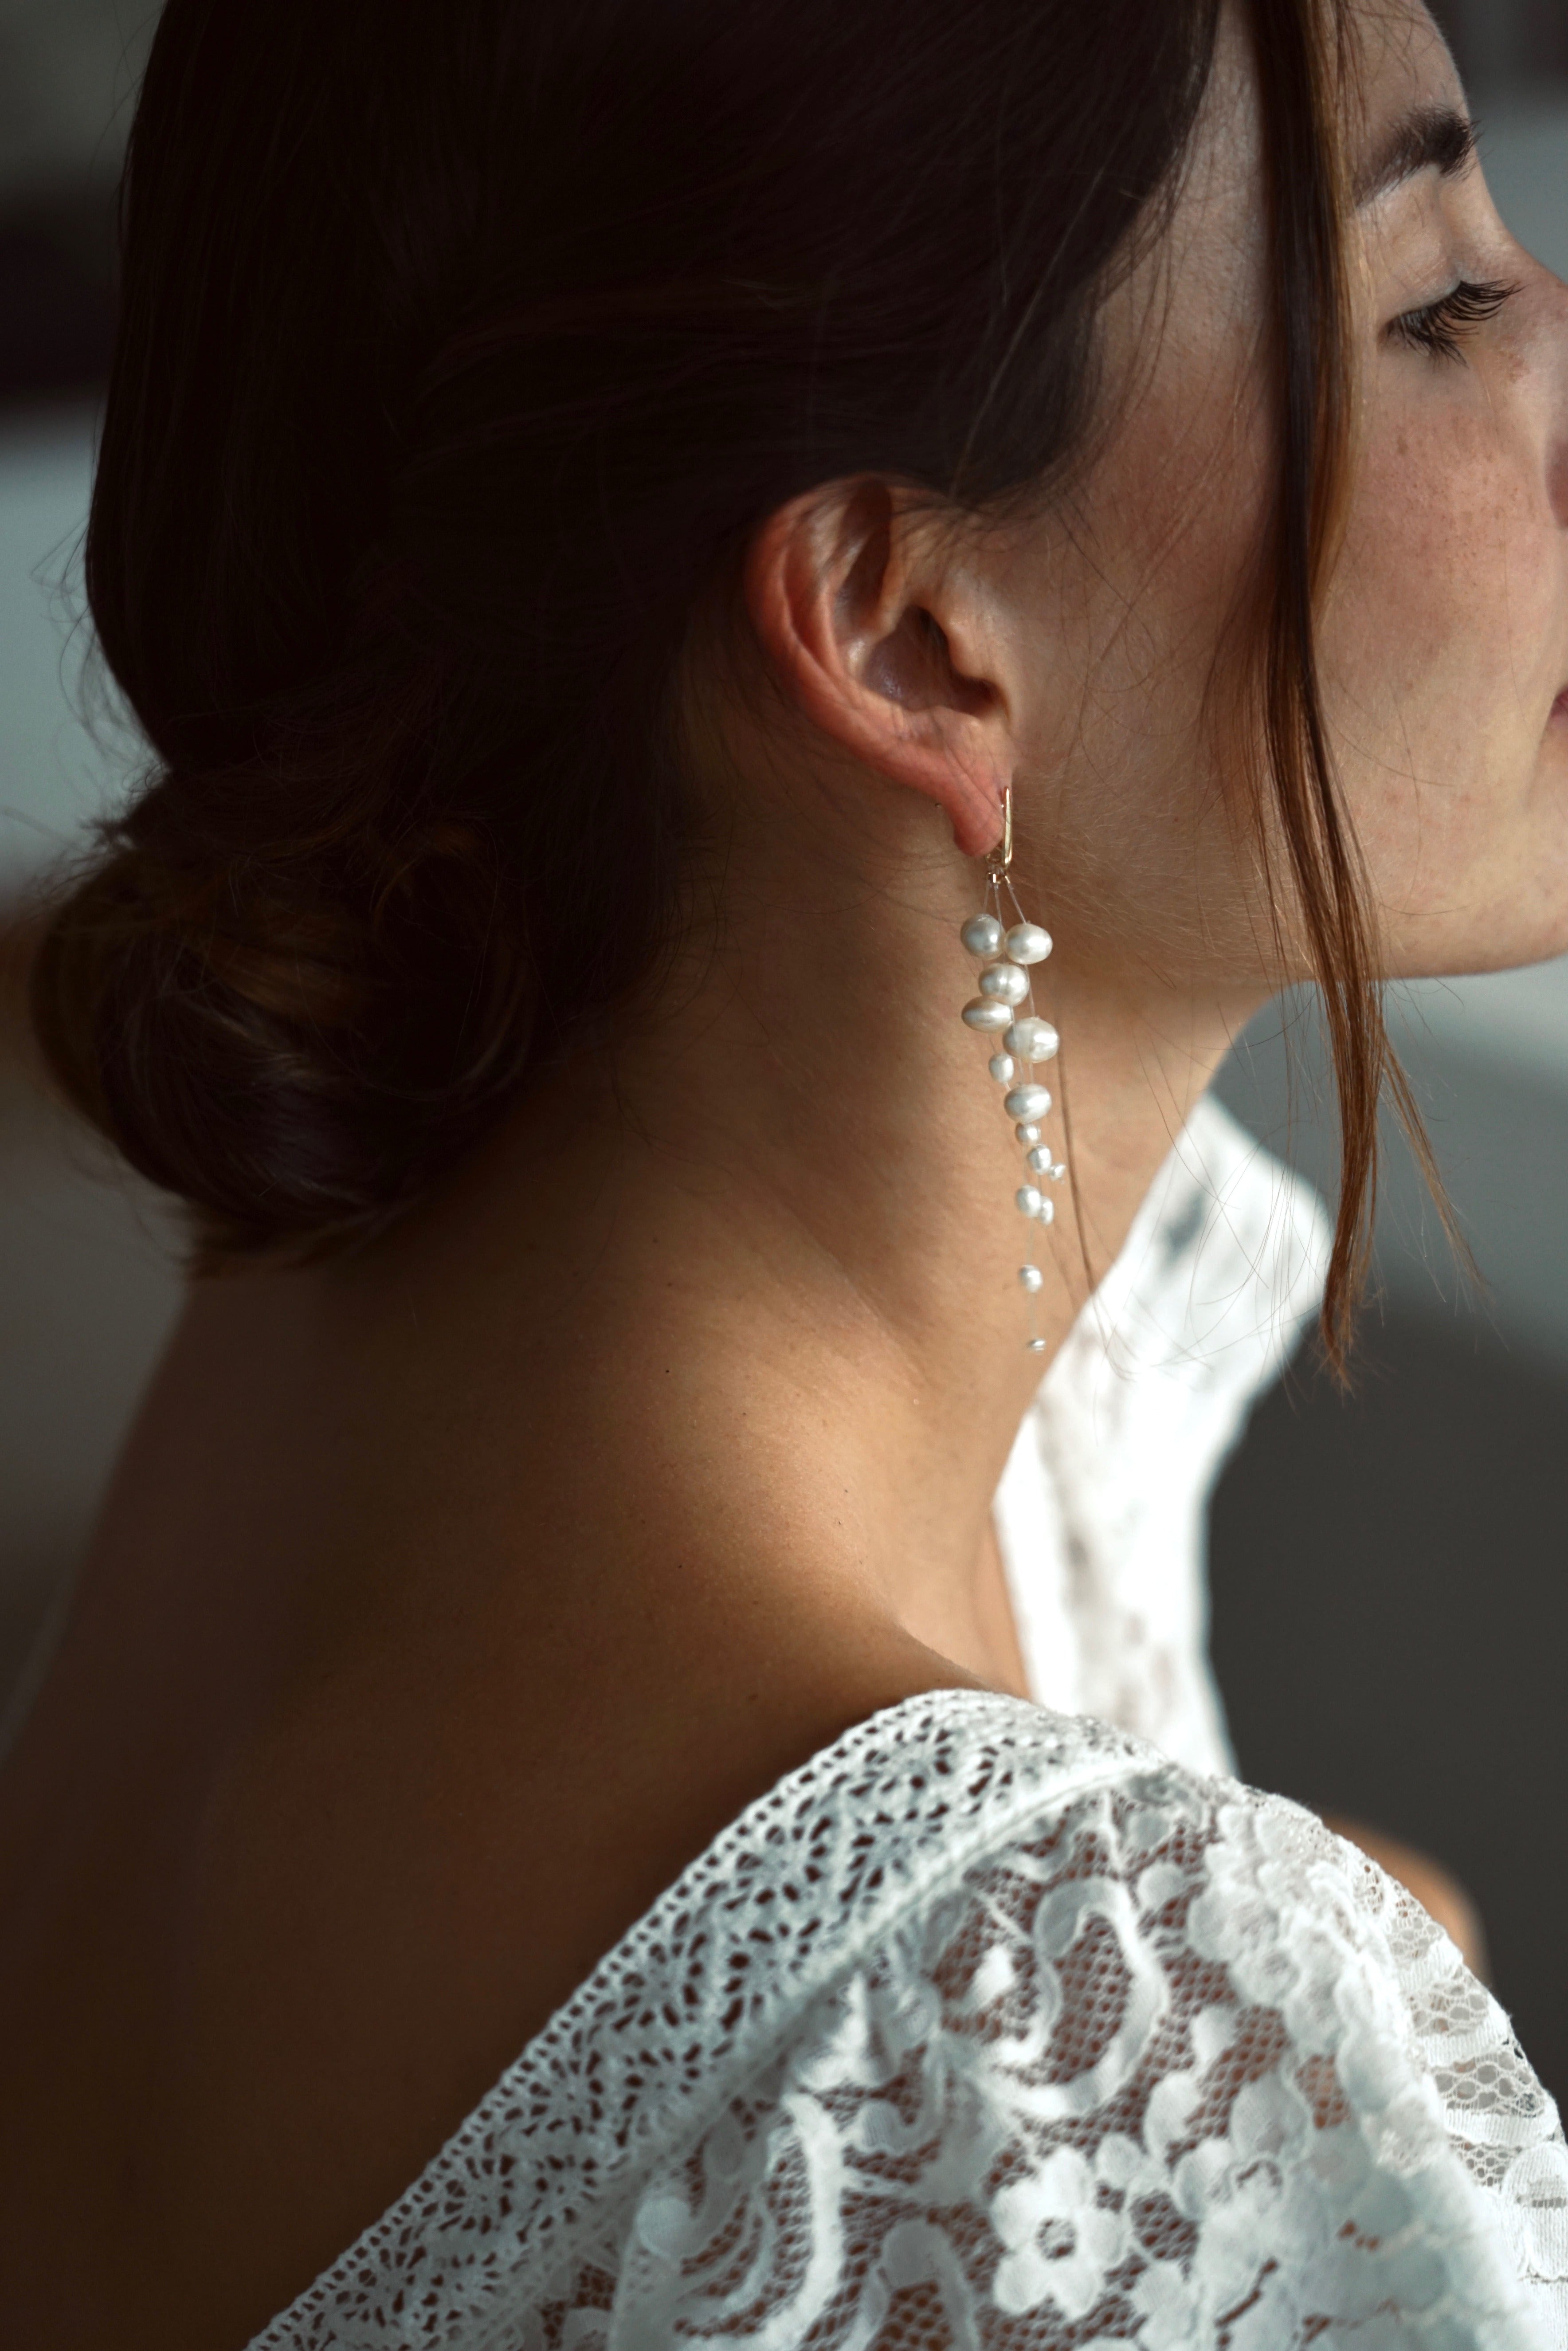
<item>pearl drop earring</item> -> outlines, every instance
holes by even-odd
[[[1035,1258],[1034,1228],[1054,1221],[1054,1201],[1040,1188],[1042,1182],[1060,1182],[1068,1170],[1042,1140],[1040,1123],[1053,1107],[1050,1091],[1034,1081],[1033,1068],[1056,1057],[1060,1042],[1056,1028],[1034,1013],[1032,969],[1051,956],[1052,942],[1047,930],[1024,919],[1009,875],[1012,854],[1012,789],[1009,782],[1003,795],[1003,841],[987,858],[986,907],[961,925],[960,936],[967,950],[981,961],[977,993],[962,1009],[964,1023],[1001,1044],[988,1063],[990,1077],[1007,1089],[1003,1104],[1025,1153],[1025,1178],[1014,1195],[1018,1209],[1031,1224],[1029,1254],[1017,1277],[1029,1301],[1030,1334],[1025,1343],[1030,1352],[1044,1352],[1046,1343],[1035,1327],[1035,1298],[1044,1280]]]

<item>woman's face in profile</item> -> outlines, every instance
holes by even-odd
[[[1346,239],[1356,394],[1340,548],[1318,632],[1323,698],[1342,790],[1364,854],[1390,976],[1482,969],[1568,951],[1568,289],[1511,240],[1464,136],[1465,103],[1450,58],[1424,6],[1372,0],[1355,16],[1362,47],[1347,141],[1359,203]],[[1258,967],[1268,912],[1224,773],[1217,653],[1246,610],[1274,459],[1260,348],[1267,258],[1256,88],[1245,36],[1232,16],[1168,235],[1109,302],[1106,319],[1109,434],[1080,492],[1022,554],[1021,593],[1043,599],[1065,688],[1041,694],[1028,756],[1063,781],[1049,855],[1061,905],[1063,865],[1077,865],[1071,893],[1101,931],[1189,974],[1242,981]]]
[[[1355,143],[1367,181],[1351,251],[1362,398],[1345,540],[1322,635],[1325,675],[1342,770],[1382,911],[1388,966],[1396,972],[1461,970],[1532,959],[1568,949],[1568,289],[1515,244],[1496,213],[1479,165],[1455,143],[1439,163],[1401,168],[1446,138],[1444,117],[1462,105],[1450,61],[1424,10],[1383,8],[1368,16],[1366,122]],[[1402,124],[1414,133],[1415,152],[1398,152]]]

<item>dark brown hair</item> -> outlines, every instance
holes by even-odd
[[[814,483],[863,472],[898,475],[977,509],[1065,465],[1092,407],[1095,310],[1109,277],[1175,178],[1210,72],[1218,0],[466,0],[396,9],[368,0],[167,0],[136,116],[122,199],[122,311],[87,547],[88,591],[101,647],[162,764],[53,916],[33,986],[37,1028],[65,1087],[145,1174],[193,1204],[204,1260],[348,1242],[403,1209],[591,1017],[648,975],[678,919],[687,821],[668,719],[670,681],[695,605],[768,510]],[[1271,170],[1280,453],[1257,675],[1278,824],[1334,1038],[1345,1172],[1325,1328],[1339,1345],[1363,1250],[1385,1050],[1360,893],[1323,748],[1312,617],[1343,427],[1333,0],[1251,0]]]

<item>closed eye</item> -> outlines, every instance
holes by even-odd
[[[1410,348],[1434,358],[1461,360],[1465,343],[1479,329],[1498,315],[1519,289],[1510,283],[1461,281],[1449,292],[1433,303],[1402,313],[1390,323],[1387,333]]]

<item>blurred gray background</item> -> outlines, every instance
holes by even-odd
[[[1259,1413],[1217,1496],[1213,1516],[1214,1644],[1245,1775],[1420,1843],[1469,1880],[1488,1917],[1499,1988],[1549,2083],[1568,2091],[1568,1710],[1563,1692],[1568,1626],[1568,962],[1530,971],[1403,990],[1393,1019],[1483,1285],[1466,1288],[1402,1147],[1392,1144],[1378,1231],[1378,1282],[1354,1395],[1343,1398],[1314,1373],[1309,1351]],[[17,1689],[82,1547],[110,1462],[178,1301],[175,1235],[165,1212],[50,1105],[30,1064],[19,1006],[29,909],[42,876],[135,775],[135,746],[84,665],[77,559],[90,477],[94,418],[113,330],[111,200],[129,111],[155,10],[140,0],[0,0],[0,1694]],[[1488,168],[1504,215],[1539,256],[1568,276],[1568,0],[1473,0],[1443,12],[1483,121]],[[1243,1041],[1222,1081],[1227,1099],[1257,1131],[1333,1189],[1333,1115],[1311,1004],[1271,1011]]]

